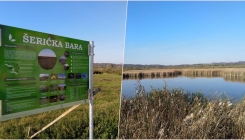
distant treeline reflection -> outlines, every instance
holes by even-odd
[[[217,77],[223,77],[226,81],[237,82],[245,82],[245,70],[243,71],[231,71],[213,70],[175,70],[171,71],[156,71],[138,72],[127,72],[123,73],[123,78],[124,80],[131,79],[142,79],[149,78],[153,79],[158,78],[172,78],[181,76],[190,77],[210,77],[208,78]]]

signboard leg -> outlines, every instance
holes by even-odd
[[[89,61],[90,59],[89,64],[89,139],[93,139],[93,130],[94,126],[93,119],[93,65],[94,49],[94,43],[92,40],[89,45]]]
[[[30,137],[32,139],[33,138],[40,133],[49,127],[62,118],[72,111],[80,105],[79,103],[78,105],[76,105],[72,107],[57,118],[53,121],[47,125],[37,132]],[[29,134],[28,135],[29,137]]]

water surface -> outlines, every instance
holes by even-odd
[[[165,83],[165,81],[168,89],[180,88],[186,91],[193,92],[201,92],[205,95],[211,96],[214,95],[218,95],[222,93],[223,93],[230,97],[231,98],[242,98],[245,93],[245,83],[239,82],[235,82],[227,81],[222,77],[209,78],[205,77],[197,77],[193,78],[181,76],[179,77],[166,78],[150,79],[144,79],[140,80],[141,85],[144,86],[146,92],[152,90],[151,86],[156,89],[163,89]],[[122,93],[124,97],[134,96],[136,89],[137,80],[132,80],[128,79],[130,80],[123,80],[122,87]]]

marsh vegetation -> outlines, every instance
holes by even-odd
[[[168,90],[166,85],[161,89],[153,89],[149,92],[145,92],[144,88],[138,83],[135,96],[130,98],[122,98],[121,105],[119,132],[119,138],[126,139],[198,139],[217,139],[226,138],[224,139],[233,138],[245,138],[245,99],[237,100],[236,101],[232,100],[227,97],[222,97],[212,98],[204,96],[203,94],[199,92],[193,93],[187,92],[181,89]]]
[[[243,68],[224,68],[206,69],[187,69],[183,68],[181,69],[163,69],[145,70],[137,70],[125,71],[123,74],[123,78],[126,79],[135,79],[152,78],[156,78],[163,77],[161,78],[172,77],[184,76],[189,77],[223,77],[227,79],[237,79],[239,78],[244,80],[245,82],[245,69]]]

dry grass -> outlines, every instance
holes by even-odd
[[[158,69],[142,70],[130,70],[122,72],[125,74],[130,73],[150,73],[154,72],[152,73],[157,72],[172,72],[177,70],[178,71],[191,71],[195,70],[200,71],[212,71],[210,70],[217,71],[229,71],[238,72],[242,71],[240,72],[245,72],[245,69],[243,68],[205,68],[207,69],[203,68],[202,69],[200,68],[184,68],[180,69]]]
[[[180,68],[178,69],[162,69],[142,70],[135,70],[127,71],[123,73],[123,78],[126,79],[141,79],[145,78],[168,77],[175,77],[179,76],[194,77],[223,77],[224,79],[238,81],[245,81],[245,69],[243,68],[209,68],[205,69],[195,68]]]
[[[245,138],[245,99],[235,105],[234,105],[227,99],[208,99],[200,93],[187,93],[181,89],[177,89],[170,91],[165,86],[163,90],[156,90],[154,89],[148,93],[140,92],[134,97],[128,99],[124,98],[122,99],[119,132],[119,138],[132,139],[177,139],[204,139],[241,138]]]

